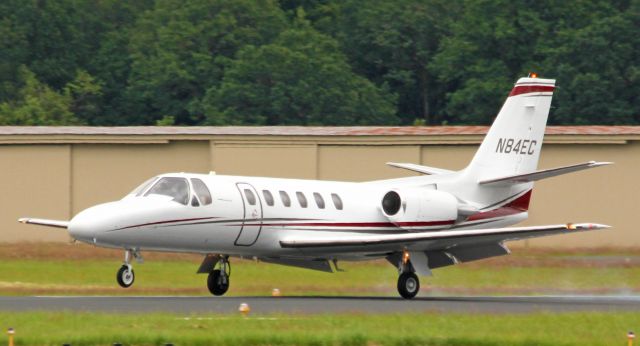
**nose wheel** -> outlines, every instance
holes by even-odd
[[[118,270],[117,277],[117,281],[120,286],[124,288],[128,288],[129,287],[133,284],[135,279],[135,275],[133,270],[131,266],[125,264]]]
[[[143,261],[141,256],[138,251],[134,249],[135,250],[126,250],[124,263],[118,271],[116,276],[118,284],[123,288],[127,288],[134,284],[135,276],[134,271],[130,262],[131,255],[140,263]]]
[[[216,296],[220,296],[224,295],[227,291],[229,287],[229,283],[230,271],[231,267],[227,257],[221,257],[218,263],[220,265],[215,269],[210,272],[207,279],[207,286],[211,294]]]

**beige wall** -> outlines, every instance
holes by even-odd
[[[459,169],[465,166],[477,148],[477,144],[422,144],[390,139],[382,141],[369,140],[337,141],[331,138],[309,139],[305,138],[262,141],[258,138],[211,139],[175,139],[138,144],[127,143],[113,144],[84,143],[54,144],[0,144],[1,180],[5,186],[1,199],[0,242],[33,241],[67,241],[68,237],[63,230],[17,224],[17,217],[28,216],[67,220],[80,210],[95,204],[120,198],[149,177],[165,172],[207,172],[211,170],[224,174],[355,181],[374,180],[414,175],[413,173],[386,166],[385,162],[412,162],[442,168]],[[635,216],[640,210],[637,200],[640,190],[636,177],[640,166],[640,141],[573,144],[552,141],[543,148],[540,169],[593,160],[614,161],[615,165],[558,177],[536,183],[528,225],[588,221],[607,223],[615,226],[614,230],[532,240],[518,245],[556,247],[640,246],[640,234],[635,229]]]
[[[401,145],[393,146],[389,145],[381,146],[373,146],[353,145],[347,146],[324,145],[319,147],[318,160],[318,179],[327,180],[362,181],[383,179],[415,175],[410,172],[387,166],[385,162],[418,162],[420,158],[420,146],[414,146]]]
[[[552,238],[542,238],[530,241],[530,245],[551,246],[560,245],[570,247],[603,246],[640,246],[640,235],[635,224],[635,218],[640,212],[640,204],[637,199],[640,194],[640,185],[637,178],[640,167],[640,143],[634,142],[626,145],[548,145],[543,149],[540,167],[553,167],[565,164],[576,163],[592,160],[601,161],[613,161],[614,165],[557,177],[537,183],[534,189],[530,217],[526,224],[555,223],[587,221],[609,224],[615,227],[611,230]]]
[[[316,179],[316,145],[301,146],[293,145],[280,145],[238,144],[234,145],[212,144],[212,169],[219,174],[275,177],[290,178]]]
[[[209,143],[187,141],[183,142],[172,142],[165,144],[120,145],[114,144],[91,144],[73,145],[72,152],[72,209],[74,214],[92,205],[121,198],[147,179],[159,174],[171,172],[200,172],[205,173],[210,170],[209,155]]]
[[[62,230],[28,225],[18,225],[17,220],[20,216],[35,215],[42,218],[61,219],[69,219],[72,214],[70,209],[71,203],[69,191],[71,186],[70,173],[70,145],[15,145],[15,146],[0,146],[0,161],[2,165],[0,172],[0,179],[3,191],[0,201],[1,216],[0,221],[0,241],[10,242],[23,240],[44,241],[64,241],[68,239],[66,232]]]

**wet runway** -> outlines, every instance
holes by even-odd
[[[252,314],[287,313],[313,314],[322,313],[346,313],[351,312],[374,313],[429,312],[487,313],[521,313],[545,311],[554,312],[585,311],[640,311],[640,296],[533,296],[477,297],[421,297],[409,301],[393,297],[227,297],[187,297],[167,296],[139,297],[105,296],[100,297],[84,296],[42,296],[40,297],[0,297],[0,311],[76,311],[99,312],[140,312],[207,313],[237,313],[240,303],[248,303]]]

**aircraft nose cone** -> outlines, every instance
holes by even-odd
[[[81,213],[75,216],[70,222],[68,228],[69,234],[75,239],[82,241],[91,242],[93,238],[96,233],[95,227],[89,218],[83,216],[83,211]]]
[[[68,228],[70,235],[77,240],[88,242],[96,242],[95,238],[101,233],[109,229],[107,219],[110,215],[109,211],[113,208],[108,204],[100,205],[84,210],[75,216],[70,222]]]

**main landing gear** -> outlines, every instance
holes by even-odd
[[[409,257],[409,253],[405,250],[402,254],[401,260],[398,263],[398,270],[400,274],[398,279],[397,286],[398,291],[401,296],[406,299],[411,299],[415,297],[418,293],[420,289],[420,283],[413,266],[410,261]]]
[[[142,258],[138,251],[134,249],[130,249],[125,251],[125,258],[124,263],[118,271],[117,274],[117,281],[120,286],[124,288],[128,288],[133,284],[135,280],[135,276],[134,271],[130,263],[130,259],[132,255],[140,264],[142,262]]]
[[[229,279],[231,272],[231,268],[230,263],[227,256],[221,256],[218,261],[217,266],[209,273],[207,281],[207,286],[209,290],[212,294],[216,296],[220,296],[224,295],[227,291],[229,287]]]
[[[399,275],[397,286],[398,291],[401,296],[406,299],[411,299],[415,297],[419,291],[420,287],[419,279],[415,273],[411,272],[404,272]]]

